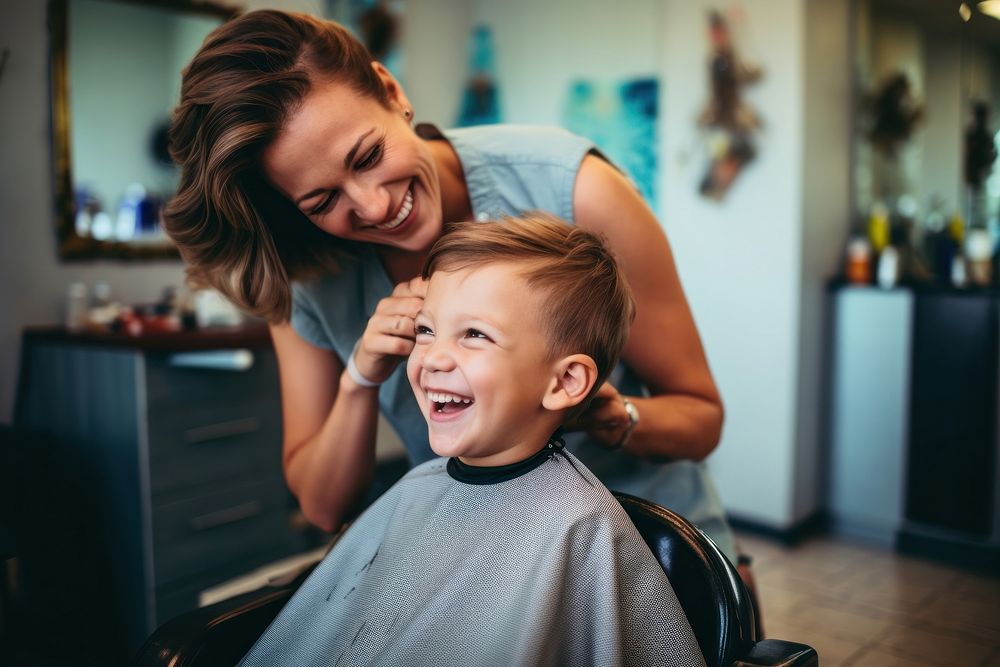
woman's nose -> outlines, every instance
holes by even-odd
[[[391,209],[392,203],[389,191],[380,183],[362,177],[352,179],[343,189],[351,201],[353,213],[362,223],[371,224],[379,224],[388,220],[392,213]]]

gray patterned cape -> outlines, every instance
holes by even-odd
[[[435,459],[415,467],[362,514],[325,557],[240,663],[244,666],[377,665],[477,665],[497,667],[508,665],[663,665],[683,667],[705,665],[695,638],[663,570],[615,498],[577,458],[562,450],[522,476],[491,484],[469,484],[450,477],[446,459]]]

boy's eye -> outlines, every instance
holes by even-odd
[[[466,337],[471,338],[476,338],[486,340],[490,340],[489,336],[479,330],[471,328],[466,331]]]
[[[380,141],[374,145],[356,165],[356,168],[361,170],[369,168],[377,164],[381,157],[383,148],[383,143]]]
[[[416,335],[433,335],[433,331],[428,327],[424,325],[417,325],[415,328]]]

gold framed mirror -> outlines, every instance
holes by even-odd
[[[240,12],[236,7],[191,0],[50,0],[48,8],[50,47],[51,113],[54,209],[59,257],[64,260],[177,258],[177,252],[158,224],[161,206],[175,191],[179,171],[168,158],[166,133],[170,111],[179,97],[181,71],[211,30]]]

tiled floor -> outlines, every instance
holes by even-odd
[[[809,644],[819,652],[821,666],[889,667],[907,665],[1000,666],[1000,578],[977,575],[933,562],[830,538],[817,538],[790,549],[745,533],[740,536],[741,548],[754,557],[754,572],[760,593],[766,636]]]

